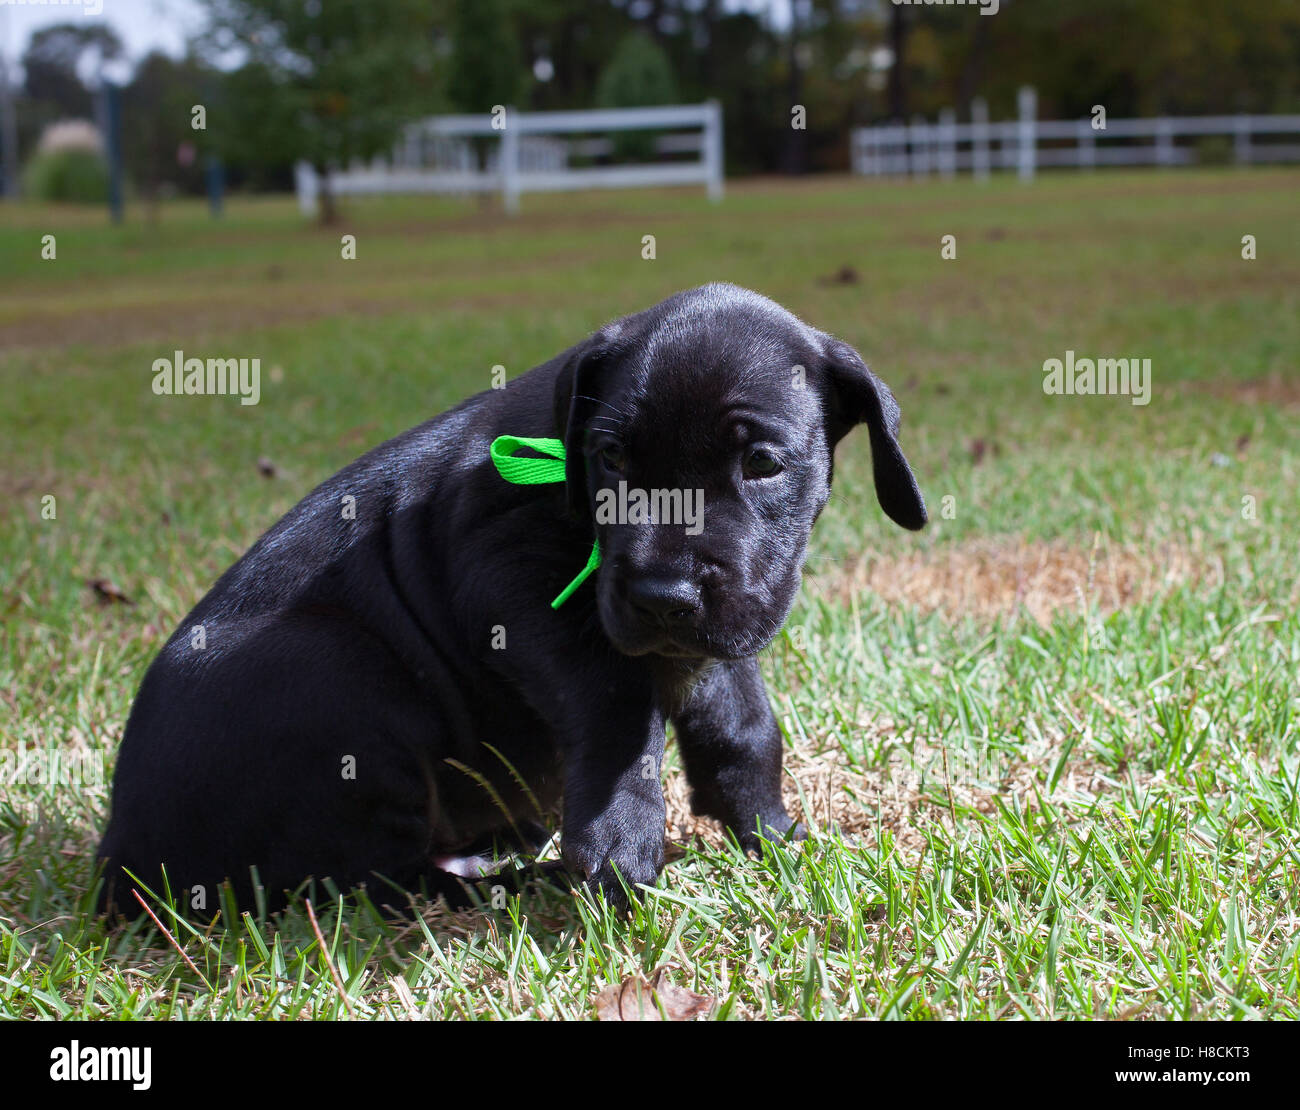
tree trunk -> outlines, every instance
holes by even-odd
[[[803,95],[802,71],[799,64],[800,24],[800,6],[796,3],[791,5],[791,18],[788,47],[788,96],[791,110],[802,103]],[[793,115],[784,122],[787,129],[784,157],[784,169],[787,174],[799,174],[805,171],[805,144],[806,131],[793,126]]]
[[[905,63],[907,30],[903,6],[892,4],[890,18],[890,42],[893,55],[893,62],[889,75],[889,112],[892,119],[899,122],[905,121],[907,117],[907,93],[905,71]]]
[[[322,165],[317,165],[316,170],[319,183],[318,204],[318,221],[321,226],[331,226],[337,221],[337,209],[334,196],[329,187],[328,169]]]

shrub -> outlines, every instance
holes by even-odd
[[[28,164],[24,174],[24,193],[30,198],[46,201],[92,203],[105,201],[108,194],[108,172],[104,160],[98,154],[84,150],[61,150],[37,154]]]
[[[98,132],[92,124],[83,120],[63,120],[49,126],[43,132],[35,154],[24,171],[24,190],[27,196],[39,200],[90,203],[105,201],[108,191],[108,175]]]

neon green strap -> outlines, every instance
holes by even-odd
[[[501,476],[510,483],[524,485],[556,483],[565,481],[565,449],[562,441],[550,438],[534,438],[507,436],[496,437],[490,446],[490,458]],[[566,601],[600,565],[601,555],[597,538],[586,565],[573,580],[551,603],[551,608],[556,609]],[[513,453],[522,447],[548,457],[540,458],[518,457]]]

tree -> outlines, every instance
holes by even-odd
[[[438,94],[434,68],[434,29],[437,6],[423,0],[285,0],[206,0],[212,24],[204,47],[220,55],[241,48],[275,85],[280,101],[274,110],[287,113],[296,125],[285,138],[292,145],[284,153],[311,162],[322,179],[320,219],[327,224],[335,218],[334,200],[326,187],[328,168],[375,156],[391,147],[403,122],[438,109]]]
[[[502,0],[455,0],[451,28],[452,48],[448,94],[457,108],[466,113],[489,113],[495,105],[510,105],[519,86],[520,68],[516,38]]]
[[[670,60],[662,48],[644,31],[633,31],[621,39],[599,80],[596,92],[597,106],[610,108],[643,107],[675,103],[677,99],[677,87]],[[621,158],[648,158],[653,156],[656,133],[644,131],[617,132],[614,141],[616,154]]]
[[[191,108],[200,97],[198,90],[203,87],[204,75],[195,59],[174,60],[161,52],[153,52],[142,61],[122,95],[124,161],[131,176],[149,202],[151,215],[163,184],[174,184],[190,191],[197,191],[201,183],[201,171],[197,161],[187,167],[178,163],[178,151],[184,143],[203,146],[203,133],[191,129]]]
[[[55,106],[62,117],[88,117],[92,109],[92,97],[77,71],[84,55],[92,51],[97,52],[101,60],[112,60],[122,56],[123,48],[120,39],[108,26],[101,24],[64,23],[37,30],[32,36],[22,58],[22,65],[25,72],[25,90],[28,97]]]
[[[509,106],[513,102],[519,79],[519,65],[516,38],[510,26],[502,0],[455,0],[451,29],[452,49],[450,64],[449,95],[454,105],[462,111],[471,114],[487,114],[497,106]],[[474,147],[480,166],[485,164],[490,137],[475,137]]]
[[[94,99],[92,90],[84,84],[79,70],[86,56],[95,55],[104,61],[120,58],[123,51],[122,42],[107,25],[77,22],[53,25],[34,32],[20,60],[26,75],[23,86],[24,97],[17,114],[18,145],[21,150],[31,151],[47,126],[60,120],[70,118],[94,119]]]

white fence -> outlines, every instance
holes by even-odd
[[[1300,143],[1253,142],[1255,136],[1300,135],[1300,115],[1232,115],[1106,120],[1104,128],[1094,127],[1093,118],[1047,121],[1036,119],[1037,98],[1034,88],[1020,89],[1017,120],[990,123],[984,100],[972,102],[972,122],[959,124],[952,109],[943,110],[934,125],[917,116],[909,125],[890,125],[856,129],[851,134],[851,166],[856,175],[925,176],[935,172],[946,178],[968,169],[977,178],[986,178],[992,169],[1015,169],[1021,179],[1031,179],[1040,165],[1090,168],[1100,165],[1139,165],[1178,166],[1199,161],[1197,147],[1177,144],[1181,137],[1223,136],[1231,139],[1233,160],[1238,164],[1300,161]],[[1107,140],[1151,140],[1114,145]]]
[[[521,193],[607,188],[704,185],[712,201],[723,195],[723,140],[721,107],[715,100],[702,104],[620,109],[527,113],[504,107],[497,115],[464,115],[431,117],[406,126],[390,158],[329,173],[327,185],[332,196],[414,193],[460,194],[501,191],[507,212],[517,212]],[[694,129],[696,133],[661,135],[655,148],[664,154],[698,153],[698,159],[645,164],[571,166],[571,158],[607,156],[615,147],[608,138],[580,139],[567,136],[629,130],[684,131]],[[321,186],[316,170],[303,161],[295,167],[299,206],[306,215],[315,212]],[[481,170],[472,138],[479,135],[498,140]]]

